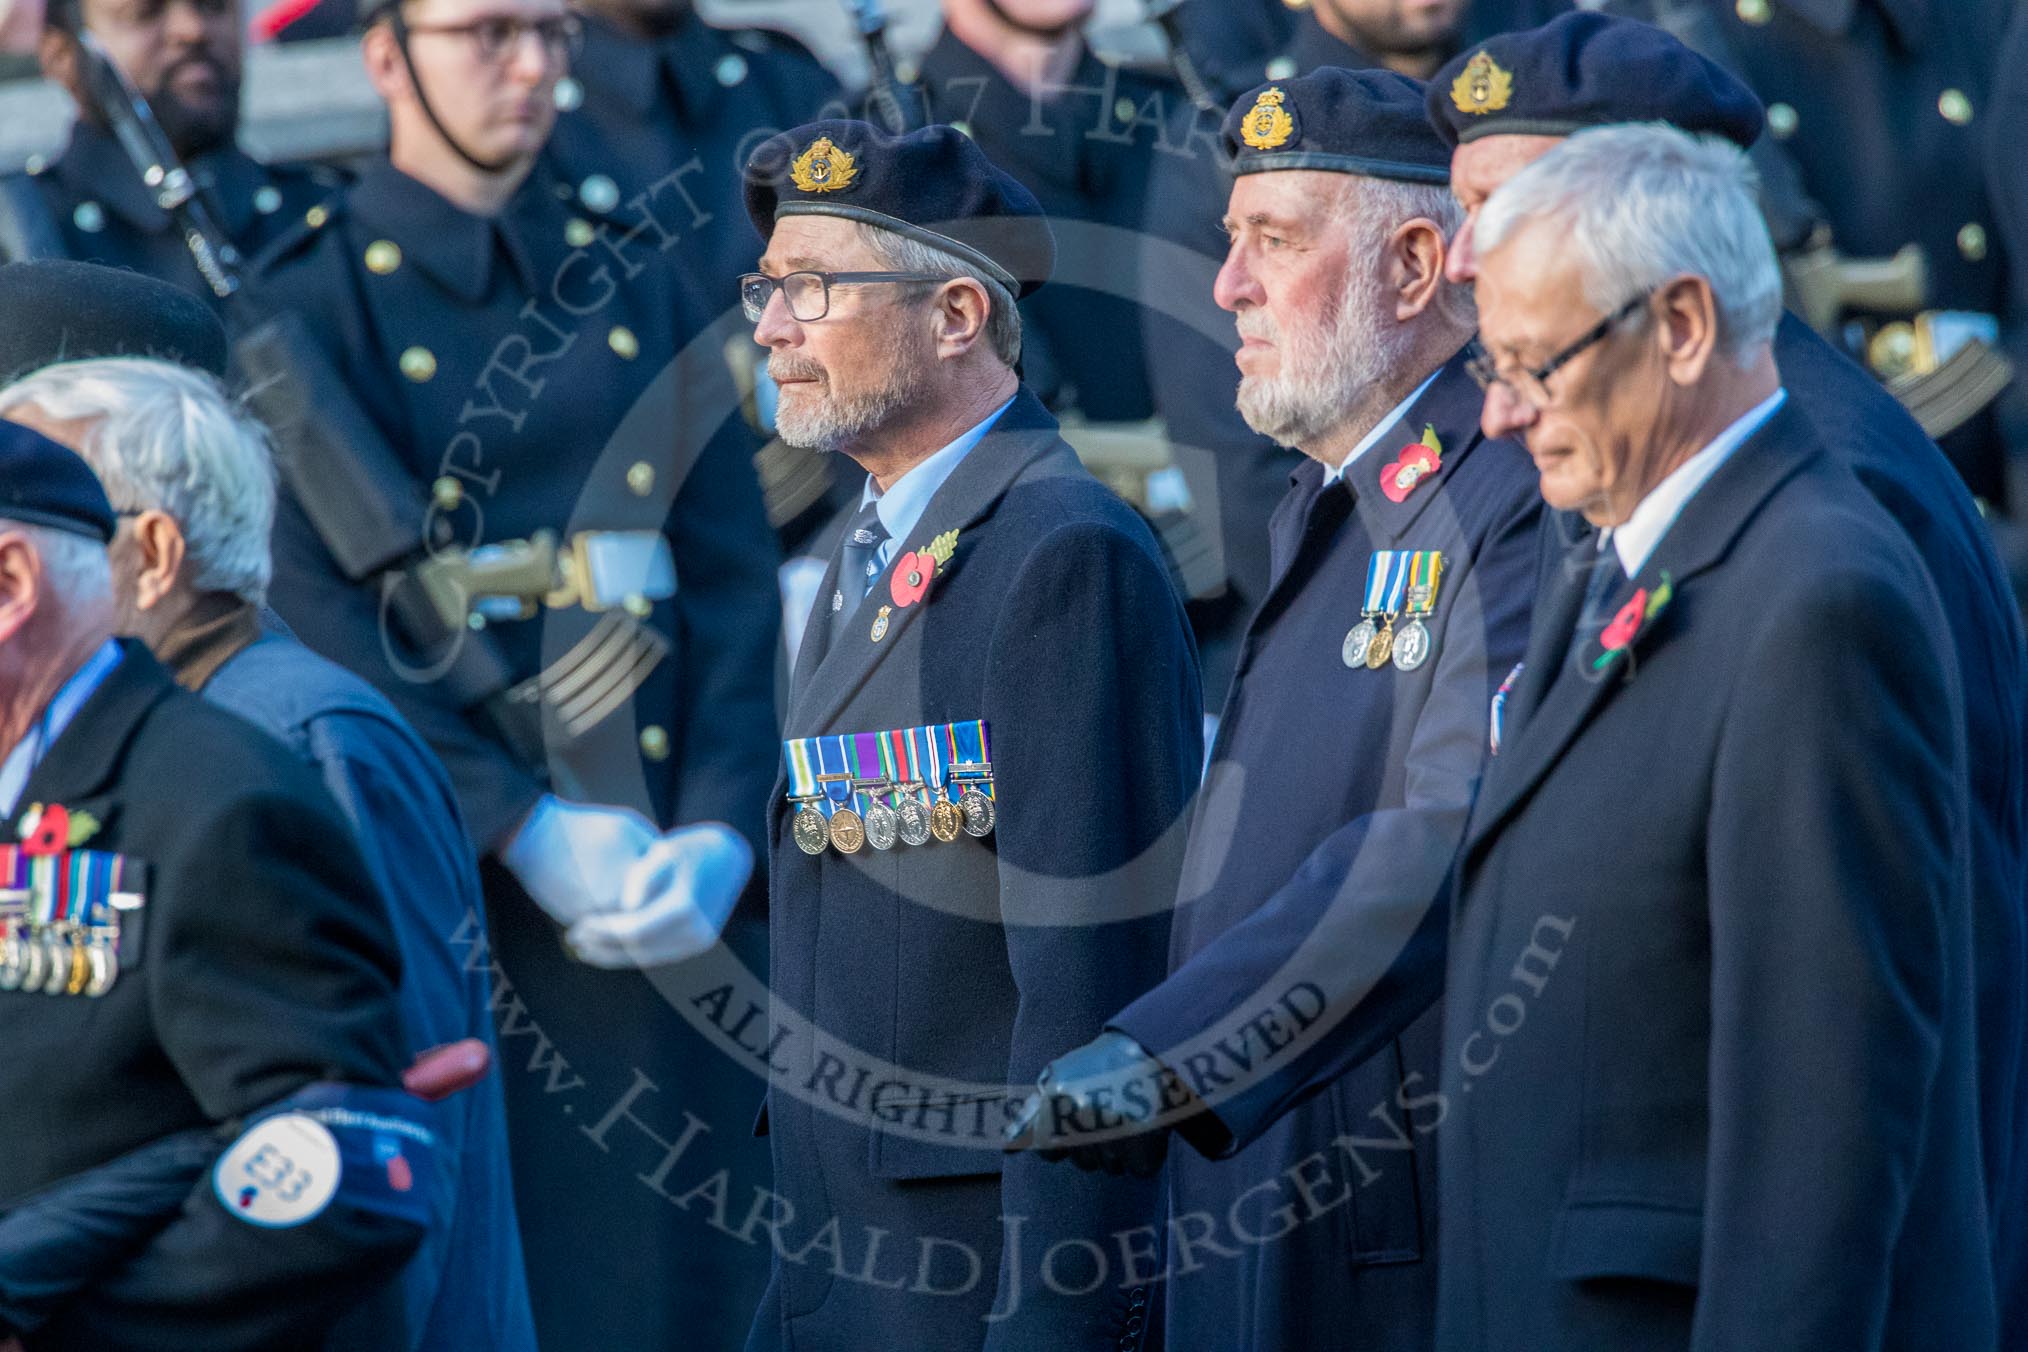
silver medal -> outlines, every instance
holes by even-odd
[[[4,936],[0,936],[0,991],[11,991],[19,989],[24,979],[25,950],[22,941],[10,925]]]
[[[1415,670],[1426,662],[1430,654],[1432,645],[1429,632],[1420,619],[1411,619],[1398,635],[1393,648],[1392,659],[1397,669],[1406,672]]]
[[[931,813],[928,807],[916,797],[905,794],[897,811],[899,837],[902,841],[911,846],[920,846],[928,844],[932,837]]]
[[[91,998],[101,998],[111,989],[118,975],[118,963],[113,941],[101,940],[93,943],[88,952],[90,967],[90,977],[84,993]]]
[[[828,825],[823,813],[812,804],[805,803],[797,812],[793,821],[793,834],[796,844],[804,853],[814,856],[823,854],[828,846]]]
[[[59,936],[52,933],[43,940],[47,954],[47,969],[42,989],[47,995],[63,994],[71,976],[70,946]]]
[[[884,851],[893,848],[899,837],[899,822],[897,812],[886,804],[874,801],[863,815],[867,841],[875,850]]]
[[[1368,618],[1362,621],[1347,633],[1341,652],[1344,665],[1355,670],[1366,666],[1366,655],[1377,633],[1376,625]]]
[[[963,828],[966,833],[976,838],[983,838],[993,831],[996,821],[996,813],[993,800],[989,798],[977,787],[968,787],[963,792],[959,806],[963,816]]]

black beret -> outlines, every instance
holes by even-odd
[[[779,217],[806,214],[829,215],[881,227],[959,255],[1023,297],[1048,279],[1055,261],[1054,240],[1039,202],[1025,186],[992,163],[967,135],[947,125],[933,126],[897,137],[861,121],[829,120],[809,124],[770,138],[752,153],[745,168],[745,199],[750,218],[765,239]]]
[[[1222,127],[1235,174],[1291,170],[1322,170],[1436,185],[1449,184],[1450,145],[1429,125],[1422,83],[1385,69],[1349,70],[1322,66],[1306,76],[1262,86],[1235,102]]]
[[[1748,148],[1758,139],[1765,121],[1760,100],[1742,81],[1657,26],[1635,20],[1582,11],[1563,15],[1543,26],[1496,36],[1458,56],[1440,70],[1428,86],[1428,115],[1435,127],[1452,145],[1492,134],[1568,135],[1596,125],[1661,121],[1694,134],[1716,134]]]
[[[0,418],[0,518],[86,536],[104,543],[111,541],[118,521],[98,477],[81,457],[64,446],[20,424]]]
[[[107,357],[151,357],[199,368],[223,378],[227,361],[227,339],[220,321],[205,301],[171,284],[130,270],[60,259],[18,261],[0,267],[0,354],[0,382],[10,381],[57,362]]]

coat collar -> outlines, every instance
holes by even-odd
[[[1354,70],[1370,68],[1375,63],[1366,54],[1340,40],[1325,30],[1313,13],[1307,13],[1299,20],[1286,52],[1286,57],[1295,63],[1297,76],[1307,75],[1320,67],[1328,66]]]
[[[1433,503],[1442,497],[1449,480],[1484,439],[1479,423],[1485,395],[1468,371],[1469,345],[1448,359],[1420,398],[1401,413],[1344,477],[1355,489],[1360,518],[1376,548],[1395,548]],[[1437,472],[1416,485],[1399,504],[1391,500],[1382,489],[1382,476],[1397,464],[1402,450],[1421,439],[1425,428],[1434,429],[1442,447]]]
[[[675,108],[678,122],[687,126],[708,109],[708,99],[721,89],[715,67],[724,54],[725,39],[693,13],[685,17],[675,31],[653,40],[632,37],[595,15],[584,14],[584,49],[581,66],[598,86],[637,119],[646,118],[663,98]]]
[[[171,221],[154,200],[132,164],[111,133],[81,120],[73,126],[70,142],[56,163],[56,172],[82,197],[97,201],[133,229],[150,235],[170,230]],[[255,217],[254,196],[268,176],[263,166],[235,145],[194,159],[186,166],[203,191],[205,201],[228,238],[241,239]]]
[[[1468,849],[1481,841],[1517,807],[1626,679],[1624,660],[1602,673],[1557,670],[1571,659],[1572,627],[1583,587],[1565,583],[1548,609],[1535,616],[1527,657],[1530,684],[1542,701],[1508,732],[1508,743],[1489,769],[1468,840]],[[1635,578],[1623,582],[1610,596],[1614,608],[1640,588],[1653,595],[1667,574],[1680,610],[1686,584],[1721,563],[1770,496],[1821,452],[1806,421],[1790,399],[1692,498]],[[1662,612],[1635,642],[1637,653],[1669,641],[1671,612]]]
[[[1039,466],[1050,472],[1075,472],[1079,462],[1060,437],[1058,423],[1024,385],[991,432],[960,462],[929,502],[910,537],[898,543],[886,570],[876,579],[850,629],[827,649],[828,619],[822,600],[806,631],[793,682],[788,729],[790,736],[808,736],[827,725],[861,688],[887,655],[898,649],[900,636],[937,598],[934,590],[919,603],[893,610],[882,641],[870,638],[872,621],[887,594],[893,569],[904,554],[925,547],[941,533],[966,529],[990,514],[1015,482]],[[839,554],[835,551],[817,593],[820,599],[829,597],[838,587]],[[949,569],[962,568],[969,544],[961,538]],[[1046,463],[1059,456],[1061,465]]]
[[[123,659],[98,687],[51,746],[29,779],[20,800],[23,808],[34,802],[74,804],[105,792],[113,782],[135,731],[154,706],[174,691],[175,685],[165,669],[138,640],[123,639]]]
[[[494,267],[504,260],[514,271],[526,291],[536,293],[546,282],[540,259],[562,256],[565,216],[545,175],[532,172],[497,217],[481,217],[458,207],[421,182],[400,171],[384,157],[368,166],[352,189],[348,199],[362,226],[399,244],[404,256],[467,304],[483,302],[491,287]]]

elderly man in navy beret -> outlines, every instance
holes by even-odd
[[[1252,428],[1305,454],[1271,526],[1274,580],[1248,631],[1193,824],[1165,982],[1115,1015],[1104,1038],[1053,1063],[1028,1111],[1038,1145],[1090,1167],[1146,1168],[1162,1157],[1159,1131],[1113,1140],[1091,1130],[1108,1095],[1157,1104],[1166,1083],[1194,1102],[1169,1116],[1195,1150],[1169,1159],[1167,1322],[1194,1346],[1260,1351],[1337,1345],[1355,1328],[1362,1347],[1416,1352],[1433,1346],[1436,1302],[1435,1084],[1442,1015],[1430,992],[1414,1019],[1335,1077],[1316,1077],[1322,1035],[1417,932],[1443,933],[1442,890],[1486,753],[1485,706],[1520,654],[1528,628],[1541,506],[1521,447],[1479,433],[1480,390],[1466,367],[1475,322],[1467,290],[1444,278],[1446,241],[1463,219],[1447,188],[1448,150],[1424,118],[1422,84],[1393,72],[1325,69],[1258,89],[1236,103],[1224,125],[1237,176],[1223,223],[1232,240],[1215,294],[1238,319],[1238,406]]]
[[[2021,791],[2028,763],[2021,692],[2027,677],[2020,610],[1981,514],[1954,468],[1898,401],[1791,312],[1774,332],[1774,354],[1784,385],[1830,454],[1849,468],[1913,543],[1940,597],[1967,721],[1972,810],[1968,863],[1974,918],[1981,1132],[1998,1267],[2016,1327],[2028,1327],[2028,1166],[2019,1143],[2028,1119],[2028,1002],[2023,995],[2023,972],[2028,969],[2028,796]],[[1741,82],[1658,27],[1596,14],[1572,14],[1535,30],[1499,36],[1462,54],[1431,82],[1428,111],[1441,134],[1454,144],[1453,184],[1469,219],[1451,251],[1454,276],[1470,281],[1477,273],[1474,221],[1492,192],[1576,131],[1616,123],[1661,122],[1750,147],[1762,131],[1761,105]],[[1489,412],[1513,427],[1533,416],[1498,389],[1489,396]]]
[[[894,139],[863,123],[831,120],[764,142],[749,164],[748,208],[768,247],[741,290],[782,396],[776,426],[790,442],[848,457],[867,472],[859,507],[832,558],[799,653],[786,721],[785,771],[768,818],[773,1030],[767,1112],[778,1195],[766,1211],[777,1261],[749,1348],[1114,1350],[1137,1347],[1147,1328],[1150,1273],[1132,1248],[1161,1204],[1153,1181],[1085,1176],[998,1149],[1013,1100],[1053,1053],[1097,1035],[1109,1014],[1160,979],[1186,809],[1201,766],[1200,691],[1186,623],[1155,539],[1133,512],[1089,475],[1017,372],[1023,329],[1015,301],[1048,278],[1054,246],[1036,200],[957,130],[940,126]]]

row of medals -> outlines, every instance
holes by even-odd
[[[821,855],[829,844],[845,854],[854,854],[868,844],[881,851],[892,849],[898,842],[917,847],[931,842],[952,843],[962,834],[982,839],[993,831],[997,819],[993,802],[977,785],[965,787],[957,803],[950,802],[947,790],[939,789],[933,802],[926,785],[910,784],[900,786],[901,802],[897,808],[875,800],[863,815],[850,806],[838,808],[827,818],[812,800],[803,802],[793,820],[793,836],[799,848],[808,855]],[[887,791],[882,783],[864,787],[875,794]]]
[[[8,921],[0,938],[0,991],[20,990],[96,998],[107,994],[117,977],[116,931],[95,926],[90,932],[80,926],[38,926],[26,933],[19,921]]]
[[[1355,668],[1362,665],[1371,670],[1378,670],[1391,661],[1401,671],[1412,671],[1420,667],[1430,655],[1431,643],[1428,631],[1419,618],[1412,618],[1397,637],[1393,628],[1393,617],[1389,616],[1377,627],[1371,618],[1364,619],[1347,634],[1341,655],[1346,666]]]

